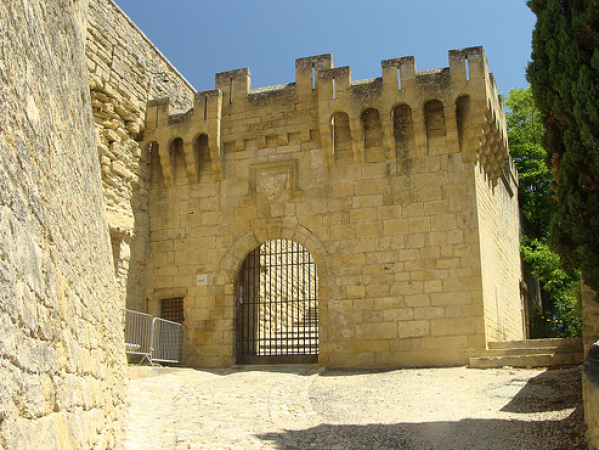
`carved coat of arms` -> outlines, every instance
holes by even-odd
[[[273,201],[280,197],[285,187],[287,186],[289,178],[289,173],[272,173],[262,172],[259,177],[258,184],[259,188],[262,192],[269,200]]]

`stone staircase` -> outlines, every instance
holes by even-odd
[[[273,337],[269,339],[261,340],[259,354],[262,355],[274,355],[278,354],[291,355],[318,354],[318,334],[317,311],[313,308],[308,308],[302,320],[293,322],[292,326],[286,331],[277,332]]]
[[[541,367],[582,364],[584,360],[584,355],[582,338],[570,338],[552,339],[535,339],[518,341],[490,342],[484,355],[470,358],[470,368],[490,368],[507,366],[518,367]]]

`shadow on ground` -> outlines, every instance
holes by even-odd
[[[500,411],[518,413],[531,413],[561,410],[578,407],[582,401],[582,387],[581,372],[579,368],[573,369],[566,369],[548,370],[526,381],[515,379],[505,387],[507,395],[510,388],[518,389],[512,400]]]
[[[352,425],[335,425],[325,424],[305,430],[289,430],[279,433],[271,433],[257,436],[262,440],[281,449],[315,449],[388,450],[392,449],[413,450],[586,450],[581,434],[576,432],[570,423],[576,412],[562,421],[548,421],[532,422],[512,420],[494,420],[468,419],[457,422],[440,422]]]
[[[466,419],[455,422],[446,421],[415,423],[400,422],[392,424],[345,425],[323,424],[317,427],[301,430],[289,430],[257,436],[262,440],[281,449],[321,449],[376,450],[380,449],[427,450],[585,450],[581,387],[581,368],[571,368],[564,370],[548,370],[531,379],[516,377],[508,383],[490,387],[487,391],[488,395],[512,399],[500,410],[507,413],[526,414],[575,409],[569,416],[561,420],[541,420],[531,421],[527,418],[517,419]]]

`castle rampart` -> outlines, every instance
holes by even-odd
[[[405,125],[413,130],[413,143],[417,153],[426,153],[434,138],[433,124],[427,129],[427,121],[437,121],[450,145],[459,146],[465,161],[472,162],[479,161],[494,184],[500,175],[507,153],[503,109],[493,78],[489,75],[485,55],[481,48],[450,51],[450,68],[417,72],[413,56],[382,61],[383,78],[352,82],[350,67],[332,68],[332,55],[303,58],[296,60],[296,82],[287,84],[251,90],[250,69],[240,69],[216,74],[215,90],[196,93],[193,109],[179,115],[170,115],[168,99],[150,101],[148,113],[149,121],[145,141],[159,135],[162,149],[168,147],[170,140],[179,137],[183,140],[185,158],[193,161],[192,141],[198,133],[207,135],[210,145],[211,165],[217,177],[221,176],[223,155],[229,150],[243,151],[248,147],[266,148],[266,138],[287,145],[290,135],[300,133],[300,141],[305,142],[311,139],[309,132],[319,133],[327,166],[334,167],[334,116],[338,113],[347,114],[348,130],[354,162],[366,161],[364,121],[365,104],[379,113],[385,160],[396,160],[393,123],[394,108],[404,104],[410,117]],[[238,119],[236,113],[247,109],[261,112],[256,114],[261,117],[268,108],[270,117]],[[166,185],[173,183],[168,157],[161,160]],[[303,110],[291,109],[295,104],[303,106]],[[221,130],[223,120],[229,128]]]

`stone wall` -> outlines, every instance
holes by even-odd
[[[583,318],[583,335],[584,349],[586,357],[583,369],[583,394],[585,421],[588,427],[586,435],[588,445],[590,450],[595,450],[599,449],[599,337],[599,302],[595,301],[596,293],[583,283],[582,288]]]
[[[190,85],[112,0],[90,0],[90,12],[87,25],[87,38],[86,55],[96,134],[96,143],[102,170],[102,184],[111,236],[116,273],[120,289],[121,304],[131,309],[145,311],[146,307],[144,287],[148,260],[148,220],[147,182],[149,175],[146,150],[141,148],[138,141],[142,138],[146,121],[146,106],[148,99],[168,96],[175,112],[190,109],[195,90]]]
[[[583,323],[583,341],[585,354],[589,352],[592,347],[599,341],[599,301],[595,300],[597,294],[586,285],[583,282],[582,289]]]
[[[477,195],[478,217],[481,248],[481,265],[484,289],[485,321],[487,341],[506,341],[522,339],[526,336],[526,320],[523,299],[520,292],[520,285],[513,281],[522,277],[519,248],[519,207],[517,197],[518,183],[515,169],[510,159],[506,164],[499,181],[494,187],[490,182],[482,170],[477,170]]]
[[[0,447],[7,449],[113,449],[121,424],[125,380],[122,330],[114,283],[108,229],[103,205],[99,166],[94,142],[90,98],[85,64],[83,27],[85,23],[86,1],[50,2],[38,0],[15,0],[0,3],[0,236],[0,407]]]
[[[318,274],[319,362],[331,366],[394,366],[467,364],[469,357],[482,353],[488,339],[524,337],[520,310],[517,197],[508,194],[501,180],[507,149],[503,111],[481,47],[450,52],[450,68],[417,73],[413,57],[382,61],[383,78],[352,82],[349,67],[334,68],[330,54],[296,60],[296,82],[251,91],[248,68],[216,74],[216,90],[196,93],[192,111],[172,115],[166,98],[149,103],[148,117],[153,118],[144,137],[151,155],[149,202],[152,258],[148,288],[149,312],[157,315],[161,298],[184,297],[186,324],[190,329],[190,364],[206,366],[230,365],[235,362],[236,310],[235,285],[239,269],[247,254],[261,243],[278,238],[290,239],[306,247],[316,261]],[[508,311],[485,323],[485,312],[508,306]],[[508,184],[515,190],[513,167],[507,166]]]
[[[588,428],[586,434],[586,439],[589,450],[595,450],[599,449],[599,344],[594,344],[588,352],[583,368],[583,388],[584,410],[585,422]]]

